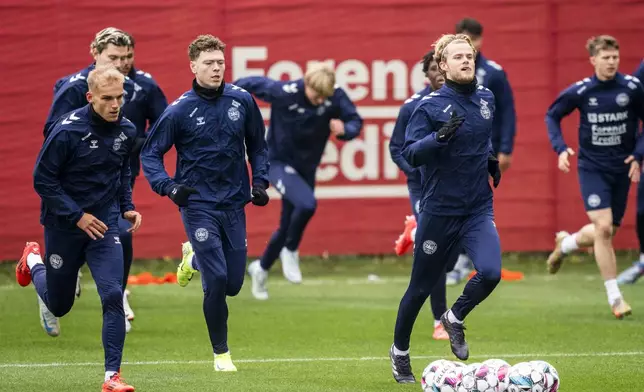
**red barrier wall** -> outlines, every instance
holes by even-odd
[[[88,46],[95,32],[111,24],[131,32],[137,38],[137,66],[153,75],[171,101],[189,88],[192,77],[188,67],[187,44],[199,33],[212,33],[227,41],[228,80],[252,74],[264,74],[274,77],[299,76],[309,60],[331,60],[336,67],[339,82],[352,95],[366,121],[361,140],[329,145],[319,175],[319,208],[302,243],[302,253],[390,253],[409,208],[402,177],[389,158],[387,144],[399,104],[422,84],[422,75],[416,63],[439,34],[453,31],[454,22],[465,16],[477,17],[485,26],[484,54],[504,66],[514,90],[519,123],[513,165],[496,194],[496,215],[504,251],[549,249],[555,229],[573,230],[586,222],[575,173],[564,175],[556,171],[556,157],[549,145],[543,119],[546,108],[563,87],[592,73],[583,47],[588,36],[605,33],[615,35],[622,44],[622,71],[631,73],[642,56],[640,40],[644,33],[644,4],[637,1],[611,0],[592,7],[585,1],[479,1],[462,5],[428,0],[352,0],[323,2],[299,0],[195,1],[191,2],[139,0],[110,4],[81,1],[5,0],[0,5],[0,60],[4,88],[0,89],[0,121],[4,141],[0,144],[0,259],[17,259],[25,240],[42,240],[42,230],[38,223],[39,199],[33,190],[31,173],[42,139],[42,126],[51,101],[53,81],[89,64]],[[144,216],[144,226],[136,237],[136,257],[177,256],[185,237],[178,213],[169,200],[155,196],[141,176],[135,192],[135,203]],[[280,203],[278,199],[265,208],[247,207],[249,253],[259,254],[277,222]],[[634,247],[634,188],[624,227],[617,237],[618,248]],[[576,147],[576,117],[565,121],[565,138]]]

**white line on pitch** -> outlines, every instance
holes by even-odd
[[[473,355],[469,358],[559,358],[592,357],[644,356],[644,351],[633,351],[629,352],[599,352],[577,353],[560,353],[496,354],[489,354]],[[384,357],[349,357],[293,358],[237,359],[235,362],[240,363],[294,363],[317,362],[348,362],[371,361],[384,361],[390,358]],[[71,367],[94,366],[103,366],[103,363],[95,362],[54,362],[52,363],[10,363],[0,364],[0,368],[30,368],[39,367],[43,368],[54,367]],[[123,365],[137,366],[156,365],[208,364],[212,363],[212,360],[163,360],[159,361],[124,361]],[[432,356],[412,356],[411,359],[440,359],[446,357],[434,355]]]

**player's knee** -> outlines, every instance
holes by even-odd
[[[103,305],[103,309],[107,309],[116,306],[118,307],[120,305],[122,308],[123,300],[123,294],[122,289],[120,285],[115,284],[103,289],[100,291],[101,301]]]
[[[611,222],[607,220],[598,220],[598,221],[594,223],[595,227],[595,231],[598,238],[605,239],[609,239],[612,235],[613,231],[613,227],[612,222]]]
[[[239,294],[243,285],[243,277],[240,279],[230,280],[227,282],[226,295],[232,297],[233,297]]]
[[[228,289],[228,280],[226,276],[217,274],[217,275],[210,276],[204,279],[205,281],[205,286],[208,292],[213,294],[218,293],[225,293]]]
[[[497,284],[501,279],[501,270],[500,266],[494,265],[487,265],[479,269],[478,272],[481,276],[483,280],[489,283]]]
[[[56,317],[62,317],[66,315],[71,309],[74,301],[73,298],[71,300],[61,301],[50,301],[48,304],[48,308],[51,313]]]
[[[313,199],[303,201],[299,206],[298,204],[297,211],[298,213],[304,215],[308,215],[312,216],[315,212],[317,208],[317,202],[316,200],[312,198]]]

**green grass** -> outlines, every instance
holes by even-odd
[[[411,260],[390,258],[328,258],[304,260],[304,285],[285,284],[277,264],[269,284],[271,299],[266,302],[253,301],[247,281],[240,295],[229,300],[229,345],[239,372],[232,374],[214,373],[212,366],[212,355],[202,312],[202,291],[197,278],[186,289],[173,285],[131,287],[131,302],[137,317],[127,338],[124,356],[123,376],[140,391],[419,391],[420,385],[396,385],[392,378],[387,353],[391,342],[398,303],[406,287]],[[472,313],[467,322],[472,362],[499,356],[512,364],[525,360],[542,359],[554,365],[559,372],[562,384],[561,391],[639,391],[644,353],[644,304],[644,283],[623,288],[624,297],[633,305],[634,316],[620,322],[610,314],[602,282],[590,257],[577,256],[554,277],[544,274],[543,255],[508,255],[504,260],[504,267],[524,271],[527,279],[520,282],[502,282],[490,298]],[[12,264],[0,265],[0,391],[99,391],[102,379],[101,315],[99,300],[87,273],[83,294],[70,314],[61,319],[61,336],[53,339],[44,334],[38,322],[36,298],[32,288],[19,288],[12,280]],[[412,365],[418,379],[428,362],[440,358],[453,359],[448,343],[432,341],[432,317],[427,304],[419,317],[412,338]],[[148,270],[158,274],[174,269],[174,262],[164,261],[136,262],[135,271]],[[452,303],[463,289],[459,286],[448,290],[448,302]],[[629,265],[632,255],[621,255],[620,268]],[[377,274],[382,280],[369,283],[367,274]]]

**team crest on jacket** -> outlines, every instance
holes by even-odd
[[[235,121],[239,120],[240,116],[240,113],[236,106],[231,106],[228,110],[228,112],[227,113],[230,120]]]
[[[127,138],[127,137],[122,131],[121,134],[117,137],[114,140],[113,149],[114,151],[118,151],[120,148],[122,144],[122,142],[126,140]]]
[[[616,102],[620,107],[624,107],[628,105],[629,103],[629,96],[625,93],[621,93],[616,96]]]
[[[480,105],[481,103],[480,112],[482,117],[487,120],[488,118],[489,120],[491,116],[491,112],[487,105],[488,105],[488,102],[482,99],[481,98]]]
[[[195,232],[195,234],[194,235],[196,240],[200,242],[203,242],[207,240],[209,235],[208,230],[204,228],[198,228]]]

